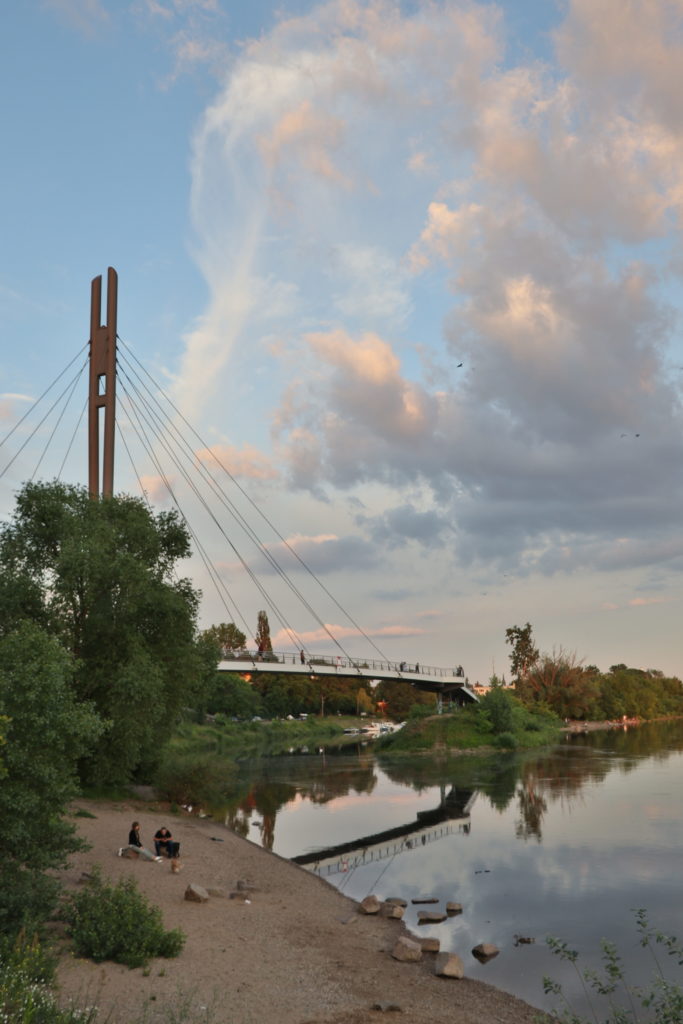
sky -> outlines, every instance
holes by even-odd
[[[542,652],[564,651],[603,670],[621,662],[681,676],[682,458],[683,0],[504,0],[498,4],[448,0],[31,0],[3,11],[0,44],[2,163],[0,259],[0,433],[3,437],[89,340],[91,279],[113,266],[119,274],[118,332],[123,342],[202,440],[195,449],[211,449],[338,602],[337,606],[292,562],[296,585],[350,654],[367,656],[367,635],[388,658],[463,668],[473,682],[510,672],[505,628],[530,622]],[[196,529],[227,588],[250,624],[263,604],[232,549],[243,551],[231,525],[213,536],[200,511]],[[87,483],[86,457],[55,449],[42,458],[38,476]],[[37,469],[28,445],[0,478],[0,511],[9,516],[16,491]],[[228,617],[199,557],[183,567],[202,591],[202,626]],[[309,650],[329,651],[331,642],[304,608],[285,598],[287,618]],[[115,490],[138,494],[138,471],[117,447]],[[152,463],[140,477],[155,508],[170,508],[171,499]],[[270,587],[267,563],[246,551],[244,556]],[[23,427],[0,447],[2,458],[15,452]],[[270,617],[276,648],[288,640]],[[273,536],[262,541],[274,552],[284,548]],[[173,493],[191,502],[180,478]]]

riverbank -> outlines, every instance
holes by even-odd
[[[537,1024],[544,1017],[538,1010],[502,991],[470,979],[442,980],[433,975],[433,958],[427,955],[421,964],[402,964],[389,955],[397,937],[405,931],[403,923],[359,914],[356,904],[319,878],[292,863],[266,851],[211,820],[169,815],[161,805],[134,801],[113,803],[79,800],[77,806],[95,817],[74,817],[80,834],[92,845],[88,852],[74,855],[61,877],[68,891],[79,886],[82,873],[96,863],[111,880],[132,876],[150,901],[160,907],[167,928],[181,927],[188,939],[178,959],[153,961],[149,970],[133,970],[107,962],[99,965],[64,954],[57,971],[62,1001],[101,1007],[100,1021],[109,1024],[195,1024],[369,1024],[385,1017],[374,1005],[396,1004],[412,1024]],[[143,841],[150,845],[155,830],[167,824],[181,845],[182,873],[172,874],[169,862],[153,863],[129,860],[115,856],[133,820],[140,821]],[[216,897],[201,905],[184,900],[184,891],[190,882],[231,893],[239,879],[255,887],[248,901]],[[458,949],[466,969],[471,951]],[[377,892],[380,897],[402,894]]]

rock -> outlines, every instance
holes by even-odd
[[[376,1002],[370,1006],[372,1011],[387,1012],[403,1012],[401,1007],[398,1004],[389,1002]]]
[[[451,915],[461,914],[463,910],[462,904],[454,902],[446,902],[446,914]]]
[[[517,946],[521,944],[535,944],[535,938],[528,936],[523,936],[515,934],[514,937],[514,945]]]
[[[480,961],[480,962],[485,963],[497,956],[500,951],[495,945],[488,943],[480,943],[472,949],[472,955]]]
[[[440,953],[437,957],[435,963],[435,975],[443,977],[460,979],[464,977],[464,965],[462,959],[456,953]]]
[[[407,906],[407,901],[399,897],[390,897],[383,901],[387,904],[395,905],[404,908]]]
[[[257,888],[254,884],[247,880],[237,880],[235,888],[239,891],[243,891],[249,893],[257,892]]]
[[[420,897],[412,898],[411,901],[412,904],[435,904],[439,902],[438,897],[428,896],[422,896]]]
[[[381,907],[381,903],[376,896],[371,894],[365,897],[361,902],[359,906],[359,912],[370,915],[379,913]]]
[[[124,858],[137,860],[140,856],[138,850],[132,847],[124,847],[121,852],[121,856]]]
[[[422,960],[422,950],[420,944],[402,935],[397,941],[391,953],[392,957],[400,961],[407,962],[418,962]]]
[[[382,904],[381,911],[382,916],[392,919],[401,920],[404,915],[404,907],[386,902]]]
[[[439,953],[440,949],[440,939],[433,937],[427,937],[417,940],[419,941],[423,952],[435,953]]]
[[[440,923],[446,920],[447,916],[445,913],[438,912],[420,911],[418,914],[418,924],[431,924]]]
[[[186,889],[184,896],[185,900],[202,903],[209,900],[209,894],[203,887],[195,883],[189,883]]]

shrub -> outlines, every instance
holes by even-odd
[[[433,716],[436,712],[436,708],[431,705],[419,704],[415,703],[410,707],[408,715],[409,720],[418,720],[427,718]]]
[[[610,1016],[605,1019],[605,1024],[620,1024],[641,1019],[637,1006],[638,1002],[645,1012],[642,1019],[654,1021],[658,1024],[679,1024],[683,1018],[683,990],[680,985],[665,976],[656,947],[663,947],[667,955],[675,959],[679,967],[683,965],[683,949],[676,937],[663,934],[650,926],[645,909],[634,910],[640,945],[650,954],[655,968],[649,990],[628,985],[620,957],[614,944],[605,940],[601,941],[602,959],[602,973],[591,969],[580,970],[578,951],[571,949],[565,941],[552,937],[545,939],[552,953],[573,966],[579,980],[593,1020],[597,1022],[599,1007],[594,1004],[589,989],[608,1002]],[[554,1018],[563,1024],[587,1024],[587,1018],[578,1017],[570,1005],[561,985],[546,976],[543,980],[544,992],[560,999],[562,1006],[554,1010]]]
[[[31,940],[21,933],[13,943],[6,940],[0,944],[0,1021],[16,1024],[93,1024],[97,1011],[63,1010],[58,1008],[48,985],[54,973],[54,963],[35,939]]]
[[[67,905],[65,915],[78,953],[96,961],[111,960],[132,967],[144,966],[154,956],[175,957],[180,953],[186,938],[179,929],[165,931],[159,908],[152,906],[140,892],[132,878],[123,879],[113,886],[104,882],[98,869],[93,869],[93,878],[83,890],[73,896]]]
[[[496,736],[494,740],[494,745],[502,749],[515,750],[518,744],[516,737],[510,732],[505,732]]]

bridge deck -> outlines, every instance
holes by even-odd
[[[471,688],[461,668],[448,669],[431,666],[400,667],[405,664],[370,660],[356,660],[326,656],[310,656],[302,663],[298,654],[274,652],[259,657],[242,655],[221,660],[218,665],[218,671],[252,675],[274,673],[285,675],[303,675],[322,678],[340,676],[354,676],[372,681],[380,680],[406,681],[417,688],[447,695],[459,692],[463,699],[473,702],[478,701],[478,697]]]

